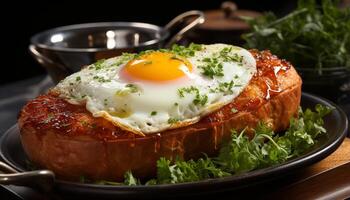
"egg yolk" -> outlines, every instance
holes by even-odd
[[[177,55],[167,52],[152,52],[139,56],[139,57],[128,62],[123,69],[125,73],[133,78],[151,81],[157,82],[158,81],[168,81],[177,79],[188,75],[192,70],[192,66],[190,62],[186,59]]]

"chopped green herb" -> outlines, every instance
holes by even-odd
[[[207,95],[201,95],[198,88],[191,86],[192,87],[182,88],[178,89],[179,96],[182,98],[185,96],[185,93],[191,94],[195,94],[195,97],[193,101],[194,104],[197,105],[199,104],[203,106],[204,105],[207,103],[208,97]]]
[[[98,70],[102,69],[103,65],[105,61],[105,59],[100,59],[102,60],[99,60],[93,64],[93,67],[96,69],[94,70]]]
[[[169,118],[168,121],[169,124],[173,124],[179,121],[179,119],[175,118]]]
[[[139,185],[141,184],[139,179],[136,179],[131,172],[132,171],[127,171],[124,176],[124,184],[127,185],[132,186]]]
[[[176,101],[174,104],[174,106],[178,106],[179,105]]]
[[[233,92],[232,88],[236,86],[233,81],[229,81],[231,82],[220,82],[218,87],[213,89],[210,89],[211,92],[221,92],[225,94],[232,94]]]
[[[183,62],[183,61],[184,60],[179,57],[175,55],[173,56],[169,59],[176,60]]]
[[[157,112],[156,111],[152,111],[150,115],[153,116],[157,115]]]
[[[240,66],[241,65],[243,60],[243,56],[240,56],[236,53],[232,52],[235,47],[231,46],[232,47],[224,47],[219,53],[215,53],[209,57],[203,58],[202,60],[203,64],[198,67],[202,69],[202,74],[211,78],[215,76],[219,76],[220,77],[224,75],[223,68],[223,62],[238,62]]]
[[[76,79],[76,81],[81,81],[81,77],[79,76],[77,76]]]
[[[46,124],[50,122],[52,122],[50,121],[54,118],[54,114],[53,113],[49,113],[47,117],[47,118],[42,122]]]
[[[89,123],[86,121],[81,121],[80,124],[81,122],[82,126],[87,127],[89,126]]]
[[[134,84],[127,84],[124,89],[117,90],[116,93],[117,96],[123,96],[127,95],[131,93],[136,93],[140,91],[140,89]]]
[[[219,53],[221,59],[226,62],[236,62],[241,63],[243,61],[243,57],[238,55],[237,53],[232,53],[233,47],[226,47],[222,49]]]
[[[237,113],[239,111],[237,109],[233,108],[231,110],[232,113]]]
[[[196,51],[198,51],[202,50],[202,45],[192,43],[187,47],[175,44],[172,46],[171,51],[171,52],[176,54],[177,55],[185,57],[192,57],[194,56]]]
[[[199,92],[198,88],[197,88],[193,86],[189,87],[187,87],[178,89],[179,96],[183,98],[184,96],[185,98],[185,93],[199,93]]]
[[[213,76],[217,76],[221,77],[224,76],[223,69],[223,65],[220,61],[219,63],[219,59],[214,57],[211,58],[207,57],[209,58],[205,58],[202,60],[204,63],[205,64],[198,67],[202,69],[202,74],[211,78],[215,77]]]
[[[120,66],[120,65],[125,63],[130,60],[134,59],[136,56],[136,54],[130,53],[123,53],[118,59],[112,66]]]
[[[127,83],[126,88],[129,88],[131,93],[135,93],[139,91],[139,89],[136,85],[132,84],[128,84]]]
[[[136,59],[140,57],[141,56],[155,52],[155,50],[144,50],[146,51],[142,51],[135,55],[134,59]]]
[[[93,79],[96,80],[101,83],[110,82],[112,81],[109,79],[107,79],[101,76],[94,76]]]

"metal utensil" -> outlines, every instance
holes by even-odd
[[[0,161],[0,171],[4,172],[0,175],[0,184],[5,185],[16,185],[21,186],[40,187],[38,188],[45,190],[43,191],[48,191],[52,189],[55,180],[55,176],[53,172],[49,170],[37,170],[25,172],[19,172],[5,163]]]
[[[31,39],[31,43],[29,47],[29,51],[38,62],[46,68],[49,74],[55,82],[57,82],[72,73],[80,70],[82,66],[90,64],[102,58],[107,58],[119,55],[124,52],[137,52],[142,50],[168,47],[177,42],[187,33],[200,24],[204,22],[204,15],[201,11],[193,10],[181,14],[173,19],[164,27],[157,26],[152,24],[135,22],[107,22],[80,24],[60,27],[48,30],[34,35]],[[180,25],[183,26],[177,33],[176,31]],[[189,18],[193,21],[188,22]]]

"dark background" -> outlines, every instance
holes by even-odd
[[[164,25],[177,15],[185,11],[196,9],[200,10],[217,9],[224,0],[184,0],[164,1],[146,0],[142,1],[130,0],[119,0],[109,1],[103,0],[69,1],[65,0],[47,1],[7,1],[6,6],[2,6],[2,11],[0,15],[3,22],[1,34],[2,46],[1,68],[3,69],[0,75],[0,84],[11,82],[24,79],[46,73],[32,58],[27,49],[31,36],[38,32],[55,27],[72,24],[92,22],[113,21],[135,21],[151,23],[158,25]],[[285,14],[295,7],[297,1],[293,0],[284,1],[276,0],[241,0],[236,2],[240,8],[257,10],[258,11],[273,11],[280,15]]]

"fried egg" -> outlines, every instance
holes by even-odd
[[[59,93],[60,97],[66,99],[70,104],[85,105],[87,110],[95,117],[102,117],[123,129],[142,135],[156,133],[169,129],[177,128],[198,122],[202,117],[219,109],[235,99],[249,83],[252,77],[256,72],[256,63],[254,58],[246,49],[230,45],[223,44],[201,45],[192,44],[188,47],[175,46],[171,49],[150,50],[136,54],[126,54],[105,60],[101,60],[62,80],[54,89]]]

